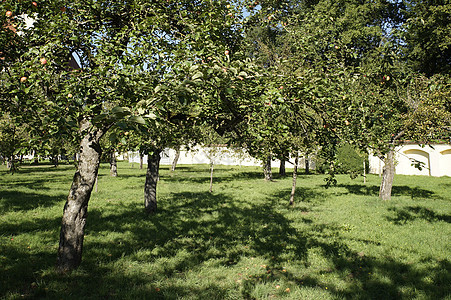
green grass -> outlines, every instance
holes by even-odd
[[[299,175],[295,208],[287,207],[291,183],[291,178],[278,178],[271,183],[263,182],[260,168],[218,166],[215,171],[214,192],[209,194],[209,166],[179,166],[173,174],[163,165],[158,189],[159,213],[148,217],[143,210],[143,188],[146,171],[126,163],[119,163],[119,178],[110,178],[107,165],[101,166],[98,192],[93,192],[90,203],[82,266],[69,275],[58,275],[54,270],[62,211],[74,171],[73,166],[24,166],[14,175],[7,174],[4,166],[0,166],[0,297],[7,299],[39,298],[50,299],[451,299],[451,252],[449,240],[451,233],[451,177],[437,178],[413,176],[396,176],[392,200],[385,203],[377,198],[379,176],[370,176],[365,185],[360,178],[353,180],[346,176],[338,176],[338,186],[324,189],[324,175]]]

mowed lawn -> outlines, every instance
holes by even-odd
[[[451,299],[451,177],[436,178],[396,175],[392,200],[384,202],[378,199],[379,176],[369,175],[366,185],[360,177],[352,181],[347,175],[339,175],[337,186],[325,189],[323,175],[299,175],[298,180],[296,205],[293,209],[287,205],[291,188],[291,177],[275,178],[275,182],[264,182],[261,168],[216,166],[213,193],[209,193],[209,168],[205,165],[191,166],[181,165],[172,173],[167,165],[162,167],[158,191],[159,213],[149,216],[143,210],[143,189],[146,171],[123,161],[118,167],[119,177],[110,177],[107,163],[101,166],[97,192],[93,192],[89,206],[82,266],[68,275],[58,275],[55,271],[61,216],[74,171],[74,166],[64,165],[55,168],[48,165],[24,166],[14,175],[7,174],[5,166],[0,166],[0,297],[6,299],[290,299]]]

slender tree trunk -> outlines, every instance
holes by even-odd
[[[285,165],[286,161],[283,159],[281,159],[280,162],[279,175],[282,176],[286,176],[286,169]]]
[[[143,169],[143,163],[144,157],[143,153],[140,152],[139,154],[140,160],[140,169]]]
[[[309,155],[308,152],[305,155],[305,173],[308,174],[310,173]]]
[[[298,153],[296,153],[294,166],[293,173],[293,177],[292,188],[289,203],[290,206],[293,206],[294,204],[294,198],[296,187],[297,175],[298,163],[299,157]]]
[[[7,169],[9,169],[13,174],[14,170],[14,159],[12,155],[11,157],[7,158],[7,163],[6,161]]]
[[[180,156],[180,148],[179,146],[176,150],[175,156],[173,162],[172,161],[171,171],[175,171],[176,166]]]
[[[62,272],[70,271],[78,267],[81,264],[84,235],[84,231],[86,223],[88,204],[97,175],[100,162],[101,148],[99,143],[100,139],[108,128],[101,129],[95,128],[88,120],[82,120],[80,124],[80,132],[86,132],[80,143],[79,162],[77,170],[74,177],[64,209],[60,234],[60,238],[58,254],[57,268]]]
[[[117,177],[117,164],[116,155],[114,149],[113,150],[110,154],[110,175],[113,177]]]
[[[266,181],[272,181],[272,177],[271,162],[271,156],[268,156],[264,163],[264,176]]]
[[[383,200],[390,200],[395,172],[395,167],[394,156],[395,152],[394,149],[390,149],[386,154],[384,158],[384,164],[382,175],[382,180],[379,193],[379,197]]]
[[[154,149],[153,153],[148,153],[148,162],[147,166],[146,179],[144,193],[144,205],[145,209],[148,214],[155,213],[157,209],[157,203],[156,192],[159,173],[160,154],[161,150],[157,149]]]
[[[363,160],[363,171],[364,185],[366,182],[366,162],[364,158]]]
[[[36,150],[33,150],[33,164],[38,164],[38,156]]]
[[[212,193],[213,179],[214,163],[212,160],[210,163],[210,185],[209,192]]]

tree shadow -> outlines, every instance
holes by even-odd
[[[299,206],[298,204],[307,203],[311,204],[315,203],[318,204],[325,201],[329,196],[324,190],[324,188],[314,188],[302,187],[298,185],[295,190],[294,200],[296,205],[291,209],[309,211],[307,207],[303,206]],[[281,205],[288,205],[291,193],[291,189],[286,189],[280,190],[274,193],[271,197],[282,200]]]
[[[271,262],[267,272],[247,279],[241,290],[243,298],[250,298],[250,289],[261,282],[276,282],[281,279],[300,285],[315,288],[325,288],[324,283],[311,276],[299,276],[285,270],[283,266],[292,261],[307,262],[309,249],[319,248],[323,255],[333,262],[333,268],[321,271],[345,277],[350,287],[344,290],[340,287],[328,286],[329,291],[339,297],[350,299],[397,299],[409,297],[406,287],[413,287],[427,295],[427,299],[438,299],[445,296],[448,290],[446,287],[447,277],[442,274],[449,266],[449,262],[445,261],[439,266],[420,271],[413,266],[388,257],[383,259],[367,256],[363,253],[351,250],[339,236],[340,228],[330,224],[317,224],[309,220],[304,223],[311,227],[309,231],[302,231],[293,226],[292,222],[279,211],[281,205],[279,194],[272,196],[265,201],[251,205],[247,202],[234,199],[224,194],[183,192],[171,194],[168,205],[153,216],[147,216],[131,206],[121,213],[104,217],[98,212],[90,214],[94,220],[89,229],[94,232],[101,230],[130,231],[134,238],[114,245],[102,243],[90,246],[94,249],[108,248],[112,255],[113,259],[136,254],[135,248],[150,250],[135,260],[145,262],[180,257],[180,251],[186,251],[185,255],[177,260],[177,263],[167,264],[161,271],[166,277],[174,277],[196,268],[208,261],[217,260],[228,266],[236,265],[245,257],[260,257]],[[189,296],[192,291],[184,291],[175,286],[171,292]],[[219,295],[225,295],[226,291],[217,286],[211,289]],[[388,280],[375,278],[371,275],[376,272],[383,274]],[[196,291],[207,297],[215,297],[206,290]],[[432,274],[438,280],[431,282],[424,279]],[[437,284],[444,286],[437,290]]]
[[[430,222],[436,222],[441,221],[451,223],[451,215],[438,214],[431,209],[425,207],[417,206],[407,206],[402,208],[392,207],[387,210],[394,212],[395,216],[392,217],[387,215],[386,219],[398,225],[403,225],[415,220],[420,219]]]
[[[16,191],[0,191],[0,211],[4,213],[11,211],[20,211],[31,210],[40,207],[50,207],[63,200],[64,200],[67,194],[62,194],[51,196],[45,194],[31,193]]]
[[[435,198],[439,199],[440,197],[430,190],[422,189],[418,187],[400,186],[393,186],[392,191],[392,196],[409,196],[413,199],[418,198]],[[349,193],[357,195],[378,196],[379,194],[379,186],[374,185],[358,184],[338,184],[337,187],[345,188]]]
[[[309,213],[329,197],[320,188],[298,187],[296,191],[298,205],[291,210],[306,214],[306,218],[298,219],[296,224],[286,214],[290,189],[286,189],[250,202],[246,199],[246,191],[237,199],[225,193],[193,192],[173,192],[161,199],[158,212],[152,216],[145,213],[140,200],[135,203],[111,202],[107,210],[91,202],[87,224],[83,263],[80,269],[69,275],[63,277],[51,272],[43,277],[46,281],[63,286],[65,298],[110,298],[175,299],[179,298],[220,299],[227,298],[230,287],[214,281],[205,286],[188,287],[181,282],[187,272],[201,269],[205,264],[215,261],[222,266],[234,267],[247,258],[257,257],[269,262],[265,270],[255,276],[246,278],[240,288],[240,297],[251,300],[253,287],[261,283],[290,282],[294,285],[325,290],[327,288],[332,297],[350,299],[391,299],[414,298],[404,288],[412,287],[426,295],[426,299],[444,299],[449,293],[450,261],[441,261],[434,266],[420,271],[413,265],[400,262],[389,256],[372,257],[350,249],[340,235],[341,227],[333,224],[325,224],[308,217]],[[36,279],[33,273],[54,262],[56,255],[53,249],[36,253],[31,256],[15,247],[1,245],[8,260],[1,274],[3,295],[12,290],[21,290],[31,298],[36,297],[61,298],[63,293],[31,288],[31,283]],[[318,277],[287,271],[283,268],[294,261],[308,266],[310,249],[316,249],[320,255],[332,262],[332,266],[319,270],[320,275],[332,273],[346,281],[347,287],[325,285]],[[12,235],[24,232],[43,231],[49,228],[59,228],[60,218],[48,219],[42,218],[19,224],[0,224],[1,234]],[[139,271],[117,271],[125,260],[129,264],[142,264],[146,266]],[[434,219],[447,217],[414,210],[408,212]],[[175,281],[161,291],[156,289],[168,279]],[[384,275],[384,279],[373,277],[376,272]],[[19,261],[23,258],[29,265],[25,267]],[[22,267],[28,274],[22,279]],[[10,281],[19,282],[13,286],[7,286]],[[357,187],[351,186],[358,193]]]
[[[49,172],[67,172],[68,170],[72,170],[75,172],[76,169],[74,165],[70,165],[66,164],[55,166],[49,163],[50,164],[44,164],[40,163],[39,165],[32,165],[34,164],[26,165],[21,165],[16,173],[19,174],[32,174],[38,172],[44,172],[42,173]]]

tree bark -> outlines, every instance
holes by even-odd
[[[305,173],[308,174],[310,173],[309,158],[309,156],[307,152],[305,155]]]
[[[210,163],[210,185],[209,192],[212,193],[213,180],[214,164],[212,160]]]
[[[286,172],[285,161],[284,159],[281,159],[280,162],[279,175],[282,176],[286,176]]]
[[[59,163],[59,161],[58,154],[52,156],[52,160],[54,167],[58,167]]]
[[[39,163],[39,159],[37,154],[35,149],[33,154],[34,164],[38,164]]]
[[[180,156],[180,148],[179,146],[176,150],[176,152],[173,162],[172,161],[171,171],[175,171],[176,166],[179,158]]]
[[[366,183],[366,162],[364,157],[363,162],[363,173],[364,183]]]
[[[144,206],[147,213],[150,214],[155,213],[157,209],[157,202],[156,193],[157,185],[159,174],[160,154],[161,150],[155,148],[152,153],[148,153],[148,161],[147,166],[146,179],[144,193]]]
[[[80,265],[82,258],[82,252],[84,237],[84,231],[86,223],[88,204],[97,175],[100,162],[101,150],[99,141],[107,129],[100,129],[93,127],[91,123],[85,119],[80,122],[80,130],[84,135],[80,143],[79,158],[79,162],[77,170],[74,177],[64,209],[60,234],[60,239],[58,253],[57,269],[62,272],[70,271],[76,268]]]
[[[292,206],[294,205],[294,198],[296,187],[297,176],[297,172],[299,156],[296,152],[294,167],[293,171],[293,175],[292,188],[289,203],[289,205]]]
[[[271,162],[271,156],[268,156],[264,163],[264,173],[265,181],[272,181],[272,177]]]
[[[143,153],[140,152],[139,154],[140,160],[140,169],[143,169],[143,162],[144,158]]]
[[[113,177],[117,177],[117,162],[116,158],[115,151],[113,150],[110,155],[110,175]]]
[[[384,165],[382,175],[382,180],[379,193],[379,197],[383,200],[390,200],[395,172],[395,167],[394,156],[395,152],[394,149],[390,149],[386,154],[384,158]]]
[[[7,159],[7,168],[11,174],[14,174],[17,169],[18,169],[16,157],[13,155],[8,158]]]

